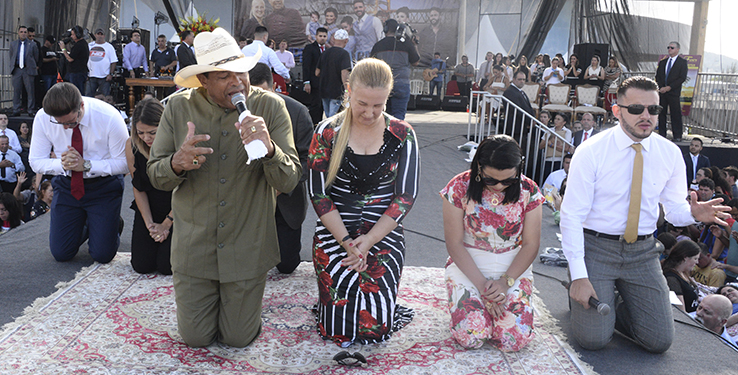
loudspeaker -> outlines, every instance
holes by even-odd
[[[466,112],[469,101],[469,97],[454,95],[456,96],[446,96],[443,98],[442,109],[445,111],[453,111]]]
[[[410,95],[407,106],[407,110],[415,110],[416,108],[416,96],[418,95]]]
[[[440,110],[440,97],[431,95],[417,95],[415,103],[416,109],[427,110]]]
[[[579,57],[580,66],[583,70],[590,65],[592,56],[596,55],[600,57],[600,66],[605,67],[608,65],[609,53],[609,44],[583,43],[585,44],[576,44],[573,49],[573,53]]]

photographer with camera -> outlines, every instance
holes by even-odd
[[[374,45],[369,56],[375,57],[384,61],[391,67],[394,81],[393,88],[389,98],[386,112],[398,119],[404,120],[407,109],[407,105],[410,95],[410,86],[409,81],[411,70],[410,65],[417,65],[420,59],[416,46],[412,41],[412,30],[406,23],[401,25],[394,19],[389,19],[385,22],[384,31],[386,37],[381,40]]]
[[[80,92],[85,92],[85,83],[87,79],[88,71],[87,65],[89,58],[89,47],[84,39],[84,31],[81,26],[77,25],[71,29],[70,35],[71,39],[65,39],[59,42],[59,46],[64,57],[68,63],[65,80],[76,86]],[[67,48],[71,41],[74,45],[69,49]]]

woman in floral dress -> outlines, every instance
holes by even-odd
[[[318,279],[319,299],[316,308],[318,333],[346,348],[354,342],[363,344],[381,342],[411,321],[413,311],[395,304],[404,260],[404,237],[400,223],[415,202],[419,173],[419,157],[415,134],[411,126],[384,113],[383,109],[392,87],[392,72],[388,65],[380,60],[367,58],[356,64],[349,78],[346,110],[318,124],[309,152],[309,189],[313,205],[319,218],[313,243],[313,262]]]
[[[521,174],[522,164],[521,149],[511,136],[497,135],[483,141],[478,148],[469,170],[454,177],[440,193],[443,199],[443,212],[446,246],[450,257],[446,266],[446,279],[450,310],[452,335],[459,344],[467,348],[480,348],[486,341],[505,352],[518,351],[533,339],[532,280],[532,263],[537,255],[540,240],[542,213],[541,205],[545,200],[535,182]]]

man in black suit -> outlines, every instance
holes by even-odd
[[[303,75],[304,85],[303,89],[310,97],[310,102],[308,109],[314,126],[322,120],[323,114],[322,101],[319,94],[319,88],[318,79],[315,75],[315,71],[321,54],[327,48],[326,44],[327,38],[327,28],[321,27],[316,30],[316,41],[305,46],[303,52]]]
[[[659,116],[659,132],[661,136],[666,137],[666,112],[668,108],[670,114],[673,138],[677,142],[681,141],[682,135],[682,114],[680,102],[680,97],[682,85],[686,79],[688,69],[686,59],[679,57],[680,44],[676,41],[669,43],[667,48],[669,57],[664,59],[659,62],[655,79],[659,87],[660,105],[664,108]]]
[[[528,97],[522,89],[524,86],[527,78],[525,72],[517,71],[514,75],[511,85],[504,91],[503,96],[533,117],[535,117],[535,112],[532,108]],[[530,126],[531,120],[523,114],[517,113],[513,106],[509,106],[506,115],[506,128],[505,133],[514,137],[522,145],[521,135],[527,134],[527,130]]]
[[[197,63],[196,58],[192,49],[194,41],[194,33],[190,30],[183,30],[180,36],[182,43],[177,49],[177,59],[179,62],[179,68],[180,70],[186,67]]]
[[[313,131],[313,125],[307,107],[289,96],[276,94],[283,99],[291,119],[294,143],[302,166],[302,174],[300,182],[292,192],[281,192],[277,198],[277,206],[275,214],[281,260],[276,267],[282,273],[292,273],[300,263],[301,239],[301,227],[306,215],[308,204],[305,185],[308,171],[307,164],[307,159]],[[249,73],[249,79],[251,86],[261,88],[267,91],[274,92],[274,84],[271,70],[265,63],[258,63]]]
[[[694,181],[697,171],[701,168],[706,167],[710,167],[711,165],[709,158],[700,154],[703,147],[703,141],[699,138],[692,138],[689,149],[689,154],[684,156],[685,164],[686,164],[687,180],[688,186],[697,183]]]
[[[12,84],[14,90],[13,97],[13,116],[19,115],[21,111],[21,95],[24,87],[28,94],[27,111],[32,114],[35,106],[35,98],[34,83],[37,73],[37,63],[39,55],[39,51],[34,43],[28,39],[28,31],[26,26],[19,26],[18,31],[18,39],[10,43],[10,56]]]
[[[580,145],[584,141],[589,139],[594,135],[598,133],[598,130],[594,129],[595,122],[592,113],[586,113],[582,115],[581,123],[583,129],[574,133],[572,140],[573,145],[576,147]]]

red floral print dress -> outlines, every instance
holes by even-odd
[[[323,122],[316,129],[309,153],[309,193],[318,218],[333,210],[338,210],[350,235],[354,238],[367,233],[383,214],[393,218],[399,225],[371,248],[367,260],[368,270],[359,273],[340,265],[347,255],[345,250],[318,219],[313,245],[313,261],[318,281],[319,300],[316,306],[317,328],[320,335],[345,347],[353,343],[367,344],[384,341],[412,320],[412,310],[395,304],[404,260],[405,249],[403,229],[400,223],[411,208],[417,194],[417,183],[419,176],[419,155],[414,130],[406,122],[385,116],[384,142],[377,155],[357,155],[347,146],[341,167],[332,186],[325,185],[334,139],[340,130],[342,120],[340,116],[331,123]]]
[[[535,182],[522,175],[520,196],[517,202],[503,205],[504,193],[495,193],[485,189],[480,203],[469,200],[466,196],[471,171],[466,171],[454,177],[440,193],[443,198],[464,211],[464,245],[483,275],[489,279],[497,279],[506,271],[520,249],[522,242],[523,222],[527,213],[541,205],[545,200]],[[452,335],[459,344],[467,348],[480,348],[486,341],[505,352],[519,351],[533,339],[532,278],[532,266],[525,271],[508,290],[504,314],[498,318],[493,318],[488,312],[480,292],[454,263],[449,257],[446,267],[446,280],[451,318],[450,326]]]

